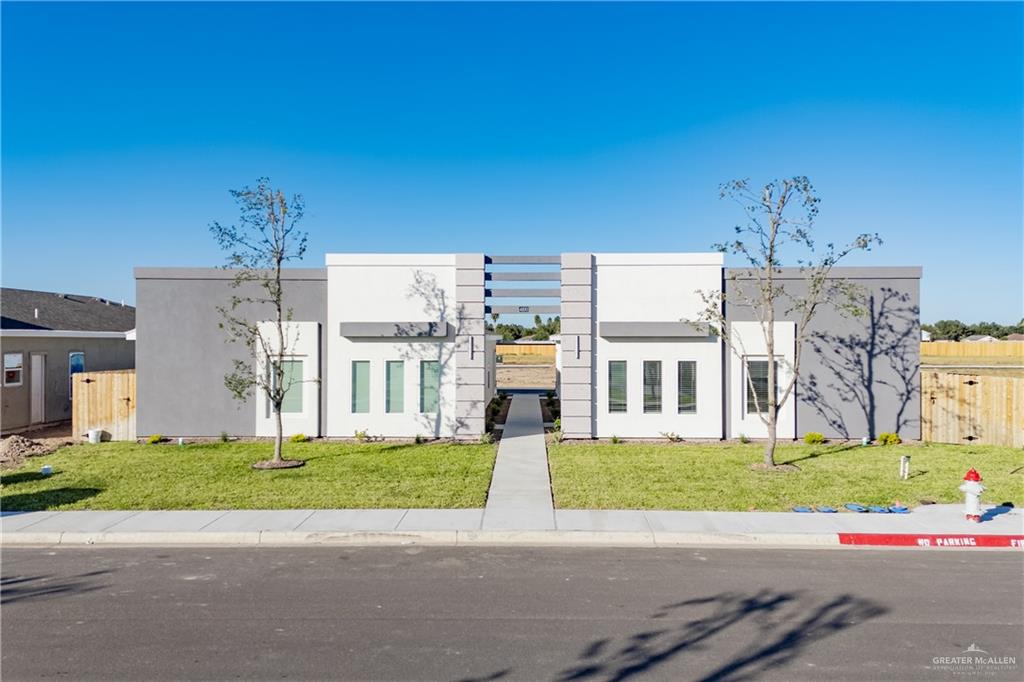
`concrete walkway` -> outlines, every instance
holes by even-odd
[[[986,546],[985,537],[1011,538],[998,546],[1024,547],[1024,516],[1018,508],[988,507],[982,524],[965,521],[961,504],[920,506],[908,514],[803,514],[780,512],[727,512],[558,510],[552,513],[550,529],[485,528],[486,509],[258,510],[218,511],[75,511],[3,512],[0,516],[0,534],[3,546],[30,545],[297,545],[371,545],[375,544],[617,546],[654,547],[693,545],[822,546],[848,544],[867,546],[944,546],[941,542],[922,543],[924,535],[970,536],[978,539],[977,546]],[[904,542],[893,542],[893,535],[902,535]],[[856,536],[844,542],[843,534]],[[528,509],[523,517],[534,518]]]
[[[482,522],[482,530],[514,530],[531,531],[556,529],[541,410],[538,394],[522,393],[513,396],[502,434]]]

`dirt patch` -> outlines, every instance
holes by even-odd
[[[60,438],[49,438],[37,440],[30,439],[20,435],[13,435],[0,440],[0,467],[7,468],[15,468],[21,465],[28,457],[36,457],[48,454],[65,445],[70,444],[70,439]]]
[[[540,404],[542,415],[542,419],[544,423],[551,423],[560,416],[560,402],[558,398],[553,398],[549,401],[544,395],[540,399]]]
[[[530,388],[553,389],[555,382],[555,366],[511,366],[499,365],[496,372],[497,376],[497,385],[498,389],[507,388]]]

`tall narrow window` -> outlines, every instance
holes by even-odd
[[[439,406],[440,378],[440,365],[438,361],[421,361],[420,366],[420,413],[437,413]]]
[[[747,366],[748,378],[745,389],[746,397],[746,410],[747,414],[768,413],[768,360],[747,360]],[[776,380],[775,395],[777,399],[778,385],[778,362],[775,362]]]
[[[69,398],[72,397],[72,378],[74,374],[80,373],[85,371],[85,353],[83,352],[74,351],[69,353],[68,387],[68,394]]]
[[[292,414],[301,413],[303,409],[303,387],[302,383],[303,369],[303,360],[282,360],[284,394],[281,409],[281,413]]]
[[[678,374],[678,414],[696,413],[696,361],[679,361],[677,370]]]
[[[659,361],[643,361],[643,409],[644,413],[660,413],[662,409],[662,363]]]
[[[608,411],[611,413],[623,413],[627,411],[627,365],[626,361],[609,361],[608,368]]]
[[[368,413],[370,404],[369,398],[370,388],[370,361],[352,361],[352,413]]]
[[[386,388],[385,407],[387,413],[400,413],[404,411],[404,361],[388,361],[386,364]]]

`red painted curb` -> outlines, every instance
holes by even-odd
[[[1007,547],[1024,549],[1024,535],[981,535],[959,534],[879,534],[857,533],[839,533],[839,543],[845,545],[911,546],[922,547],[958,547],[962,548],[979,547]]]

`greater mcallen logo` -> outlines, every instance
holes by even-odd
[[[933,667],[956,673],[968,675],[994,675],[1014,671],[1017,667],[1017,660],[1015,656],[995,656],[977,646],[974,642],[958,656],[939,656],[932,659]]]

